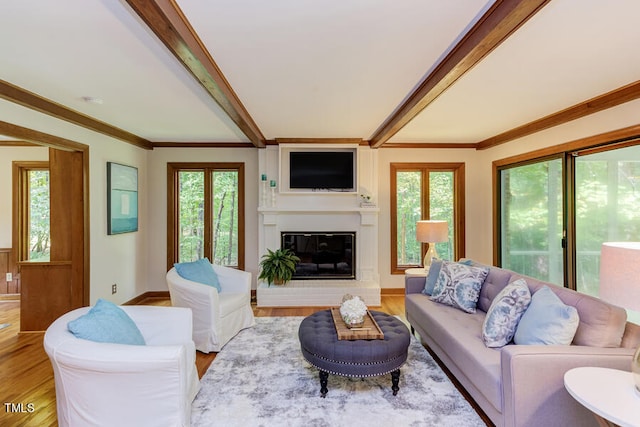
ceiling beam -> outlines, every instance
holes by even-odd
[[[87,147],[87,146],[78,142],[59,137],[3,121],[0,121],[0,134],[4,135],[24,141],[31,142],[37,145],[50,147],[70,151],[84,151]]]
[[[265,138],[235,93],[208,51],[174,0],[126,0],[130,6],[169,50],[196,79],[239,128],[256,147],[261,148],[265,146]]]
[[[632,83],[599,96],[590,99],[560,111],[494,136],[477,143],[477,149],[486,149],[546,129],[610,108],[640,98],[640,80]]]
[[[153,142],[154,148],[256,148],[252,143],[245,142],[241,143],[233,142],[199,142],[193,141],[187,142],[166,141],[162,142]]]
[[[483,59],[529,19],[545,6],[550,0],[498,0],[465,35],[462,39],[437,66],[417,87],[407,98],[385,121],[375,132],[370,139],[370,147],[377,148],[386,142],[469,70]]]
[[[448,143],[412,142],[395,142],[382,145],[380,148],[392,148],[415,149],[476,149],[478,143],[454,143],[446,142]]]
[[[153,147],[151,142],[145,139],[76,111],[14,85],[3,80],[0,80],[0,98],[7,100],[31,109],[74,124],[132,144],[147,149],[152,149]]]
[[[345,144],[366,145],[361,138],[275,138],[275,144]]]

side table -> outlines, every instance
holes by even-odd
[[[405,277],[425,277],[428,275],[428,271],[430,271],[426,268],[409,268],[404,271],[405,275]]]
[[[564,381],[565,387],[573,398],[588,409],[593,412],[601,426],[640,427],[640,395],[636,392],[632,373],[620,370],[597,367],[578,367],[565,372]]]

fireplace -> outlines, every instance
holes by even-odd
[[[292,250],[300,259],[293,277],[295,279],[356,279],[356,257],[355,250],[356,232],[281,232],[281,247]]]

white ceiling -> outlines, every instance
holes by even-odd
[[[265,139],[286,138],[359,138],[368,140],[494,2],[480,0],[179,0],[177,3]],[[0,79],[152,142],[215,142],[238,143],[250,141],[124,0],[23,0],[2,3],[0,7]],[[389,142],[443,143],[474,143],[639,80],[640,2],[636,0],[553,0],[391,138]],[[86,130],[5,100],[0,100],[0,120],[81,142],[88,135]],[[638,114],[628,114],[628,125],[639,124]],[[102,99],[101,105],[82,100],[86,96]]]

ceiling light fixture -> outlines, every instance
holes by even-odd
[[[93,104],[102,105],[104,101],[100,98],[89,96],[83,96],[81,99],[86,102],[89,103]]]

